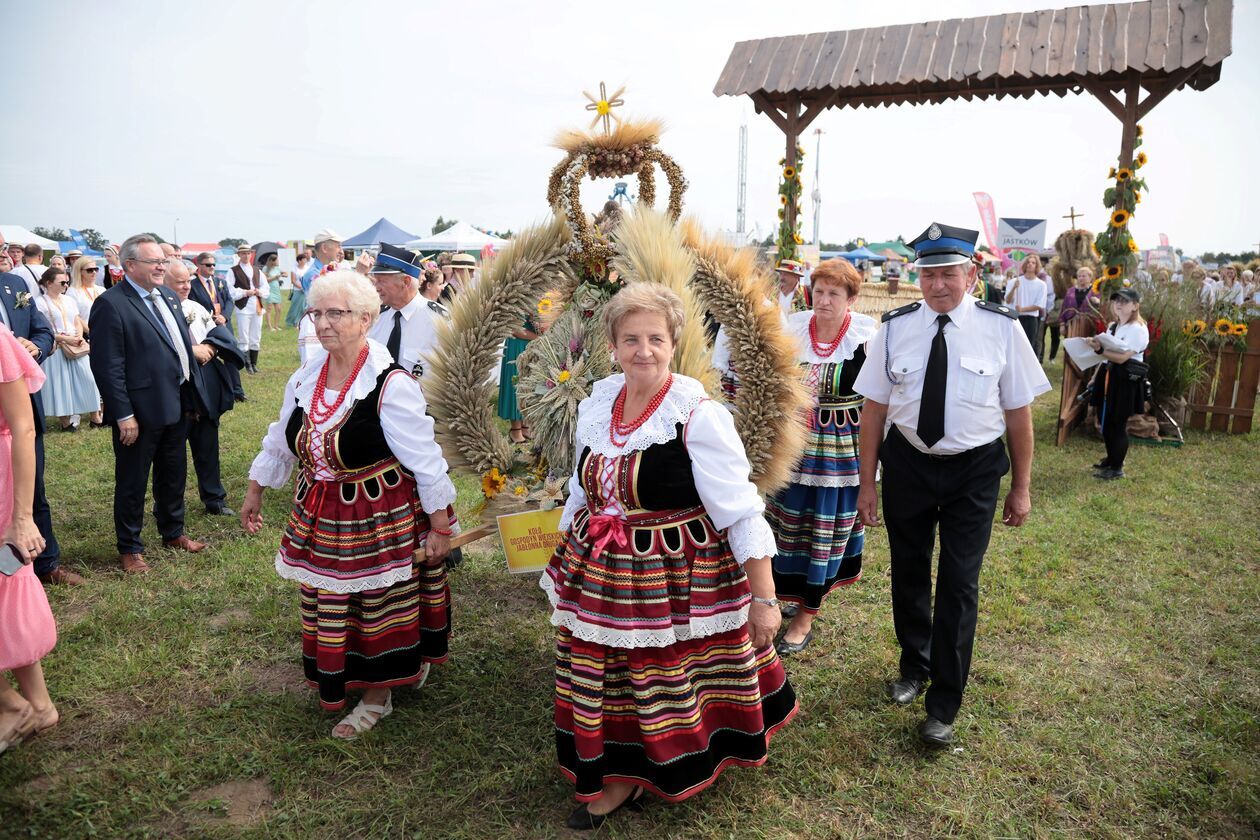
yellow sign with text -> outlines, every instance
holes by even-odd
[[[559,530],[559,522],[563,511],[560,506],[547,510],[534,510],[518,513],[500,515],[496,518],[501,542],[506,556],[508,571],[515,574],[539,572],[545,568],[558,544],[565,538]]]

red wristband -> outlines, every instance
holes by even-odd
[[[432,532],[442,536],[452,536],[454,530],[447,528],[449,529],[442,529],[435,526],[431,526],[430,529]]]

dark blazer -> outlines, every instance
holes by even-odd
[[[26,307],[17,308],[17,294],[29,292],[25,279],[15,273],[2,273],[0,277],[0,305],[4,306],[12,332],[16,337],[28,339],[40,350],[40,357],[36,361],[41,363],[50,356],[54,347],[54,332],[49,322],[38,309],[33,298]],[[32,404],[35,416],[35,423],[37,434],[42,434],[44,423],[44,414],[41,396],[36,392],[32,397]]]
[[[216,275],[211,279],[220,303],[222,314],[226,321],[229,333],[233,332],[232,322],[233,303],[225,280]],[[191,282],[189,298],[198,303],[210,313],[214,314],[214,303],[202,286],[201,279],[194,273]]]
[[[240,371],[247,363],[234,337],[224,324],[210,330],[203,342],[216,348],[218,352],[201,370],[205,390],[206,416],[211,419],[217,419],[233,408],[240,385]]]
[[[112,423],[132,415],[143,428],[172,425],[178,422],[186,410],[204,411],[205,397],[201,368],[192,353],[190,335],[177,297],[165,287],[156,287],[172,313],[189,362],[191,387],[195,398],[190,406],[187,394],[181,394],[181,371],[179,359],[165,326],[128,281],[124,280],[100,295],[93,304],[89,319],[91,338],[90,366],[103,400],[105,422]]]

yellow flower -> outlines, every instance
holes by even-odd
[[[571,372],[568,370],[561,370],[556,378],[558,383],[563,383],[568,381],[571,377]]]
[[[1122,168],[1117,171],[1116,178],[1121,182],[1129,180],[1132,176],[1131,170],[1127,168]]]
[[[1120,277],[1123,269],[1117,265],[1108,265],[1105,271],[1105,277],[1108,279],[1112,279]]]
[[[800,234],[794,234],[793,237],[795,244],[799,245],[803,244],[803,239]]]
[[[537,303],[537,310],[540,315],[545,315],[550,313],[553,309],[554,305],[552,300],[548,297],[544,297]]]
[[[517,484],[513,489],[513,495],[517,497],[523,497],[528,495],[529,491],[527,487],[523,484]]]
[[[1248,325],[1242,322],[1234,323],[1231,329],[1231,335],[1239,337],[1245,337],[1248,333]]]
[[[1231,334],[1233,326],[1234,326],[1230,320],[1225,318],[1221,318],[1214,323],[1214,332],[1219,336],[1227,336]]]
[[[1091,292],[1096,295],[1100,294],[1103,282],[1103,278],[1100,277],[1094,281],[1091,287]]]
[[[1117,175],[1117,171],[1115,167],[1110,167],[1108,174],[1108,179],[1114,179]]]
[[[782,206],[786,206],[788,203],[788,198],[785,194],[780,196]]]
[[[1136,158],[1135,164],[1135,168],[1139,168],[1145,165],[1148,161],[1147,155],[1143,152],[1139,152]]]
[[[1135,204],[1140,204],[1142,200],[1142,196],[1141,196],[1140,192],[1135,192]]]
[[[1189,336],[1194,337],[1201,335],[1206,325],[1200,320],[1186,320],[1183,324],[1183,333]]]
[[[789,181],[795,178],[796,174],[795,168],[791,166],[786,166],[783,170],[783,174],[784,180]]]
[[[1207,326],[1206,322],[1202,319],[1196,319],[1194,322],[1196,330],[1196,334],[1201,334],[1206,331]]]
[[[1143,137],[1143,128],[1141,124],[1136,124],[1136,137]]]
[[[1139,249],[1137,244],[1135,240],[1129,239],[1128,243],[1128,247],[1131,252],[1137,252]]]
[[[481,485],[483,493],[487,498],[492,499],[498,495],[506,485],[508,479],[497,468],[493,468],[483,475]]]
[[[1111,226],[1119,228],[1126,225],[1130,217],[1129,211],[1123,209],[1118,209],[1111,215]]]

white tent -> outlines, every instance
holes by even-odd
[[[437,234],[407,242],[406,247],[426,253],[445,251],[455,252],[459,251],[478,252],[488,244],[492,249],[497,250],[509,244],[507,240],[486,234],[464,222],[457,222],[455,225]]]
[[[0,235],[5,243],[17,243],[23,245],[34,243],[39,244],[42,249],[56,252],[60,249],[56,241],[38,236],[23,226],[17,225],[0,225]]]

